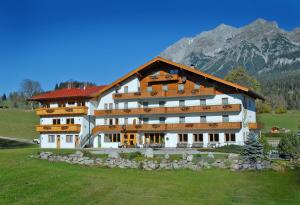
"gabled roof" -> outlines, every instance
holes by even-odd
[[[65,88],[52,91],[34,96],[30,99],[28,100],[35,101],[52,100],[57,99],[76,98],[91,98],[93,94],[97,93],[106,87],[104,86],[106,85],[103,85],[99,86],[89,86],[85,88]]]
[[[141,66],[130,72],[124,76],[115,81],[101,90],[97,92],[91,96],[96,97],[102,94],[106,91],[110,89],[119,84],[125,80],[136,74],[140,71],[146,68],[152,64],[158,62],[163,62],[167,64],[172,65],[179,68],[196,74],[212,80],[223,84],[232,87],[245,93],[252,97],[257,98],[264,100],[264,98],[250,89],[250,88],[234,83],[227,81],[223,79],[203,72],[191,67],[168,60],[158,56],[145,64]]]

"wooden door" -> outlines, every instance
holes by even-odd
[[[136,134],[134,133],[125,133],[124,135],[123,133],[122,144],[125,145],[127,147],[134,147],[136,144]]]
[[[75,147],[78,148],[79,148],[80,143],[79,136],[77,135],[75,135]]]
[[[60,149],[61,139],[60,140],[60,135],[57,135],[56,138],[56,148],[59,149]]]

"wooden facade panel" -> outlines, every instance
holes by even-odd
[[[78,106],[76,107],[66,107],[48,108],[37,108],[36,110],[36,114],[40,116],[46,116],[63,115],[86,115],[88,111],[88,108],[85,106]]]
[[[74,132],[79,133],[81,129],[81,125],[79,124],[66,124],[54,125],[51,124],[47,125],[37,125],[36,127],[36,131],[39,132],[44,133],[61,132]]]

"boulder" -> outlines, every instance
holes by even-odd
[[[145,154],[144,154],[146,158],[153,158],[154,156],[153,149],[152,148],[148,148],[145,150]]]
[[[186,159],[188,162],[192,162],[193,160],[193,155],[188,155]]]
[[[207,156],[209,158],[215,159],[214,158],[214,156],[212,152],[209,152]]]
[[[187,159],[188,154],[184,152],[182,154],[182,159],[185,160]]]
[[[109,152],[108,157],[111,158],[116,159],[120,158],[120,156],[118,152]]]
[[[164,159],[169,160],[170,158],[170,156],[167,152],[164,156]]]

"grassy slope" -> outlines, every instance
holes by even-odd
[[[173,171],[157,171],[151,172],[127,169],[109,169],[94,167],[84,167],[77,165],[70,165],[63,163],[52,163],[36,159],[31,159],[27,156],[37,150],[28,148],[26,149],[18,149],[0,150],[0,162],[1,166],[0,173],[0,200],[2,204],[118,204],[204,204],[262,204],[266,205],[271,204],[300,204],[300,183],[299,173],[293,172],[277,173],[272,171],[256,172],[242,172],[236,173],[225,170],[206,170],[199,173],[185,170]]]
[[[263,132],[267,132],[270,131],[271,127],[275,126],[279,126],[281,128],[287,128],[294,132],[295,132],[300,129],[298,128],[300,121],[300,112],[299,110],[296,110],[292,111],[287,112],[289,113],[282,114],[266,113],[257,115],[258,117],[258,121],[264,124]]]
[[[34,111],[27,111],[15,109],[0,109],[0,136],[27,138],[30,139],[35,138],[39,135],[38,134],[35,130],[35,125],[38,124],[39,120]]]

